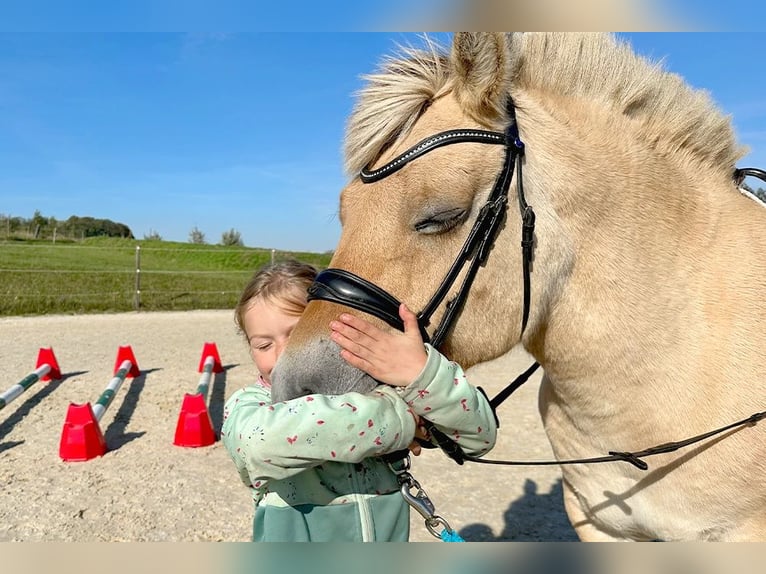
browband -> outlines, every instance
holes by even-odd
[[[463,142],[493,144],[507,144],[507,139],[505,133],[474,129],[457,129],[445,131],[420,141],[411,148],[380,168],[374,170],[362,169],[359,179],[366,184],[376,182],[399,170],[411,161],[436,148],[453,143]]]

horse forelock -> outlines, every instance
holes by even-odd
[[[691,160],[729,173],[746,150],[737,144],[730,118],[721,112],[707,92],[692,88],[678,75],[665,70],[661,62],[652,62],[636,54],[627,43],[619,41],[611,34],[589,33],[526,33],[509,35],[508,46],[513,46],[509,92],[529,90],[597,102],[632,120],[638,138],[655,146],[663,154]],[[431,101],[450,91],[455,80],[448,56],[442,48],[427,37],[425,49],[403,48],[401,54],[387,57],[378,72],[365,76],[367,84],[358,94],[357,103],[347,125],[345,145],[345,167],[349,177],[354,177],[385,150],[405,137]]]
[[[363,77],[368,83],[357,95],[357,103],[347,123],[345,145],[345,166],[348,176],[354,177],[384,150],[406,134],[430,102],[444,92],[449,78],[449,61],[444,49],[431,39],[425,36],[426,47],[422,49],[411,47],[400,47],[400,54],[385,58],[377,72]]]

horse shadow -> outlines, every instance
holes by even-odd
[[[61,378],[49,381],[44,381],[37,383],[39,386],[37,392],[28,395],[25,399],[19,406],[14,413],[0,424],[0,441],[9,434],[14,427],[30,414],[31,410],[57,389],[67,379],[88,373],[86,371],[74,371],[62,374]],[[26,441],[11,441],[4,443],[0,443],[0,453],[20,445]]]
[[[131,380],[128,384],[128,390],[120,406],[116,412],[112,421],[103,433],[104,439],[109,451],[117,450],[128,443],[146,434],[146,431],[134,432],[126,432],[126,429],[136,409],[140,395],[144,388],[147,374],[161,370],[161,368],[148,369],[141,370],[139,375]]]
[[[545,541],[548,542],[566,542],[579,541],[564,509],[562,482],[559,478],[548,493],[540,493],[536,482],[528,478],[524,485],[524,495],[512,502],[504,514],[505,524],[502,532],[496,536],[490,526],[482,523],[471,524],[459,530],[460,537],[469,542]]]

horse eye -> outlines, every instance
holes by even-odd
[[[424,234],[435,234],[444,233],[456,227],[466,219],[467,214],[467,210],[460,208],[454,208],[430,216],[415,223],[414,228],[416,232]]]

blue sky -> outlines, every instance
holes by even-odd
[[[103,217],[127,224],[139,239],[154,230],[167,240],[187,241],[190,229],[196,225],[213,244],[231,227],[241,232],[245,245],[290,250],[327,251],[335,246],[340,230],[336,215],[338,194],[343,184],[341,148],[344,124],[353,104],[353,94],[361,85],[359,75],[372,71],[381,57],[400,43],[419,42],[415,33],[56,33],[43,31],[36,33],[0,33],[0,213],[31,217],[35,209],[62,220],[72,215]],[[764,35],[757,33],[623,33],[640,53],[665,60],[666,67],[684,76],[693,86],[706,89],[733,120],[740,140],[753,150],[739,165],[766,167],[766,83],[763,72]]]

